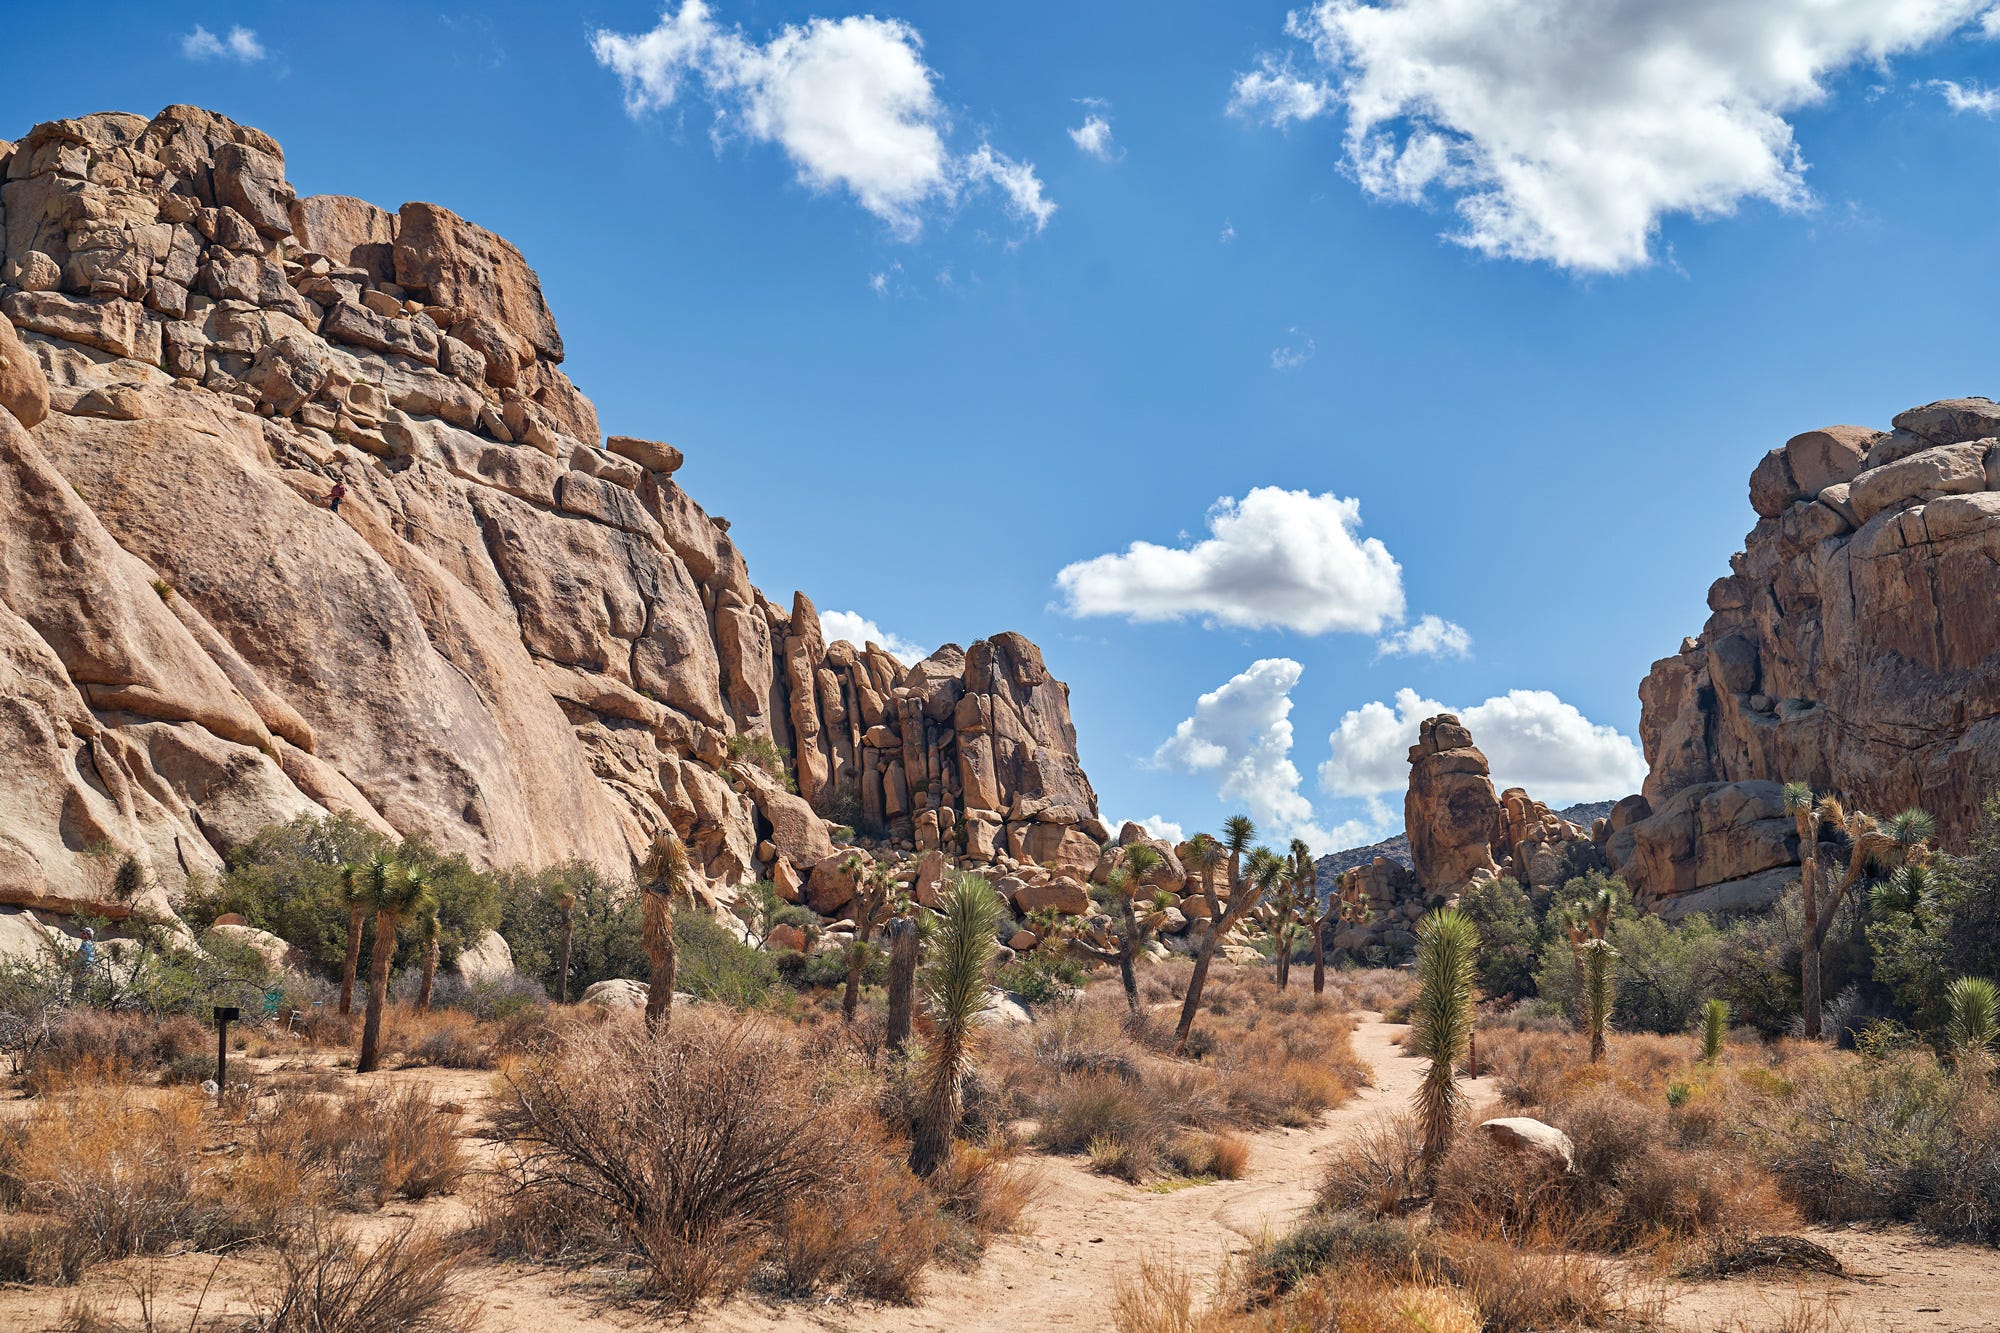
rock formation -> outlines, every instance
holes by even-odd
[[[1595,862],[1595,832],[1569,822],[1518,787],[1495,795],[1487,760],[1456,715],[1441,714],[1421,722],[1419,742],[1410,749],[1411,776],[1405,803],[1406,828],[1417,885],[1429,896],[1453,897],[1469,884],[1496,877],[1510,877],[1532,892],[1544,893],[1589,868]]]
[[[834,850],[825,813],[908,846],[944,844],[972,860],[1095,868],[1106,835],[1076,753],[1066,694],[1030,641],[1008,633],[906,667],[880,648],[826,642],[810,599],[775,605],[753,586],[729,533],[674,482],[680,451],[638,438],[601,439],[595,410],[563,371],[564,346],[533,270],[509,243],[431,203],[388,211],[349,197],[296,197],[275,141],[212,113],[177,105],[152,118],[109,113],[40,125],[0,153],[0,905],[117,916],[168,909],[179,889],[259,828],[311,810],[343,811],[393,834],[420,834],[485,866],[586,859],[622,876],[664,827],[678,831],[715,889],[765,875],[796,888]],[[112,861],[140,861],[148,887],[131,902],[110,893]]]
[[[1917,804],[1936,814],[1945,843],[1962,843],[1977,825],[1980,801],[2000,784],[2000,404],[1974,397],[1935,403],[1896,415],[1891,432],[1844,425],[1806,432],[1767,454],[1752,474],[1749,498],[1760,518],[1707,597],[1712,614],[1701,634],[1658,663],[1641,685],[1641,738],[1650,769],[1643,793],[1614,809],[1607,853],[1643,903],[1669,914],[1766,906],[1797,878],[1795,837],[1777,802],[1784,782],[1799,779],[1870,811],[1891,812]]]

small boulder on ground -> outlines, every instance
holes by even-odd
[[[1574,1170],[1575,1155],[1573,1142],[1565,1132],[1542,1121],[1529,1117],[1501,1117],[1482,1122],[1478,1128],[1495,1144],[1509,1151],[1537,1157],[1551,1165],[1559,1165],[1565,1172]]]

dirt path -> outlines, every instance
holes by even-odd
[[[702,1321],[702,1327],[735,1333],[777,1333],[813,1329],[861,1333],[893,1330],[1014,1333],[1043,1329],[1099,1330],[1109,1328],[1112,1279],[1145,1258],[1178,1260],[1202,1278],[1267,1234],[1279,1234],[1310,1206],[1322,1158],[1379,1114],[1407,1105],[1422,1068],[1392,1040],[1405,1029],[1365,1014],[1353,1036],[1354,1051],[1374,1069],[1374,1085],[1309,1129],[1272,1131],[1252,1136],[1248,1171],[1243,1179],[1158,1193],[1092,1173],[1081,1158],[1039,1158],[1046,1188],[1031,1212],[1033,1234],[997,1242],[971,1273],[945,1273],[932,1278],[927,1299],[917,1308],[763,1306],[738,1303]],[[1467,1085],[1477,1103],[1494,1095],[1488,1079]]]

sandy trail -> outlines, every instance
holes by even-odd
[[[1243,1179],[1157,1193],[1094,1174],[1083,1157],[1038,1157],[1045,1190],[1030,1212],[1033,1234],[996,1241],[973,1272],[936,1274],[922,1304],[915,1308],[856,1306],[813,1308],[738,1303],[700,1321],[702,1327],[739,1333],[822,1329],[868,1333],[873,1330],[952,1330],[956,1333],[1025,1333],[1040,1329],[1098,1330],[1110,1327],[1112,1280],[1144,1258],[1176,1260],[1204,1278],[1266,1234],[1279,1234],[1310,1207],[1323,1157],[1380,1114],[1407,1106],[1423,1067],[1393,1042],[1405,1029],[1364,1013],[1353,1036],[1354,1051],[1374,1070],[1374,1084],[1308,1129],[1276,1130],[1250,1136],[1249,1169]],[[1489,1079],[1466,1084],[1477,1105],[1494,1095]]]

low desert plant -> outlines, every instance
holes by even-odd
[[[1729,1015],[1729,1007],[1726,1001],[1719,998],[1711,998],[1704,1006],[1702,1016],[1701,1057],[1702,1063],[1713,1066],[1721,1057],[1726,1039]]]
[[[1449,1147],[1465,1097],[1457,1082],[1457,1065],[1466,1055],[1473,1028],[1473,984],[1479,940],[1471,920],[1455,910],[1446,909],[1427,916],[1418,926],[1418,992],[1411,1017],[1411,1050],[1429,1063],[1414,1098],[1423,1144],[1421,1159],[1427,1177]]]
[[[468,1333],[478,1325],[478,1308],[468,1295],[462,1248],[433,1233],[408,1227],[369,1247],[324,1219],[318,1219],[297,1244],[281,1250],[282,1281],[270,1304],[258,1313],[257,1333],[372,1333],[392,1329],[407,1333]]]

